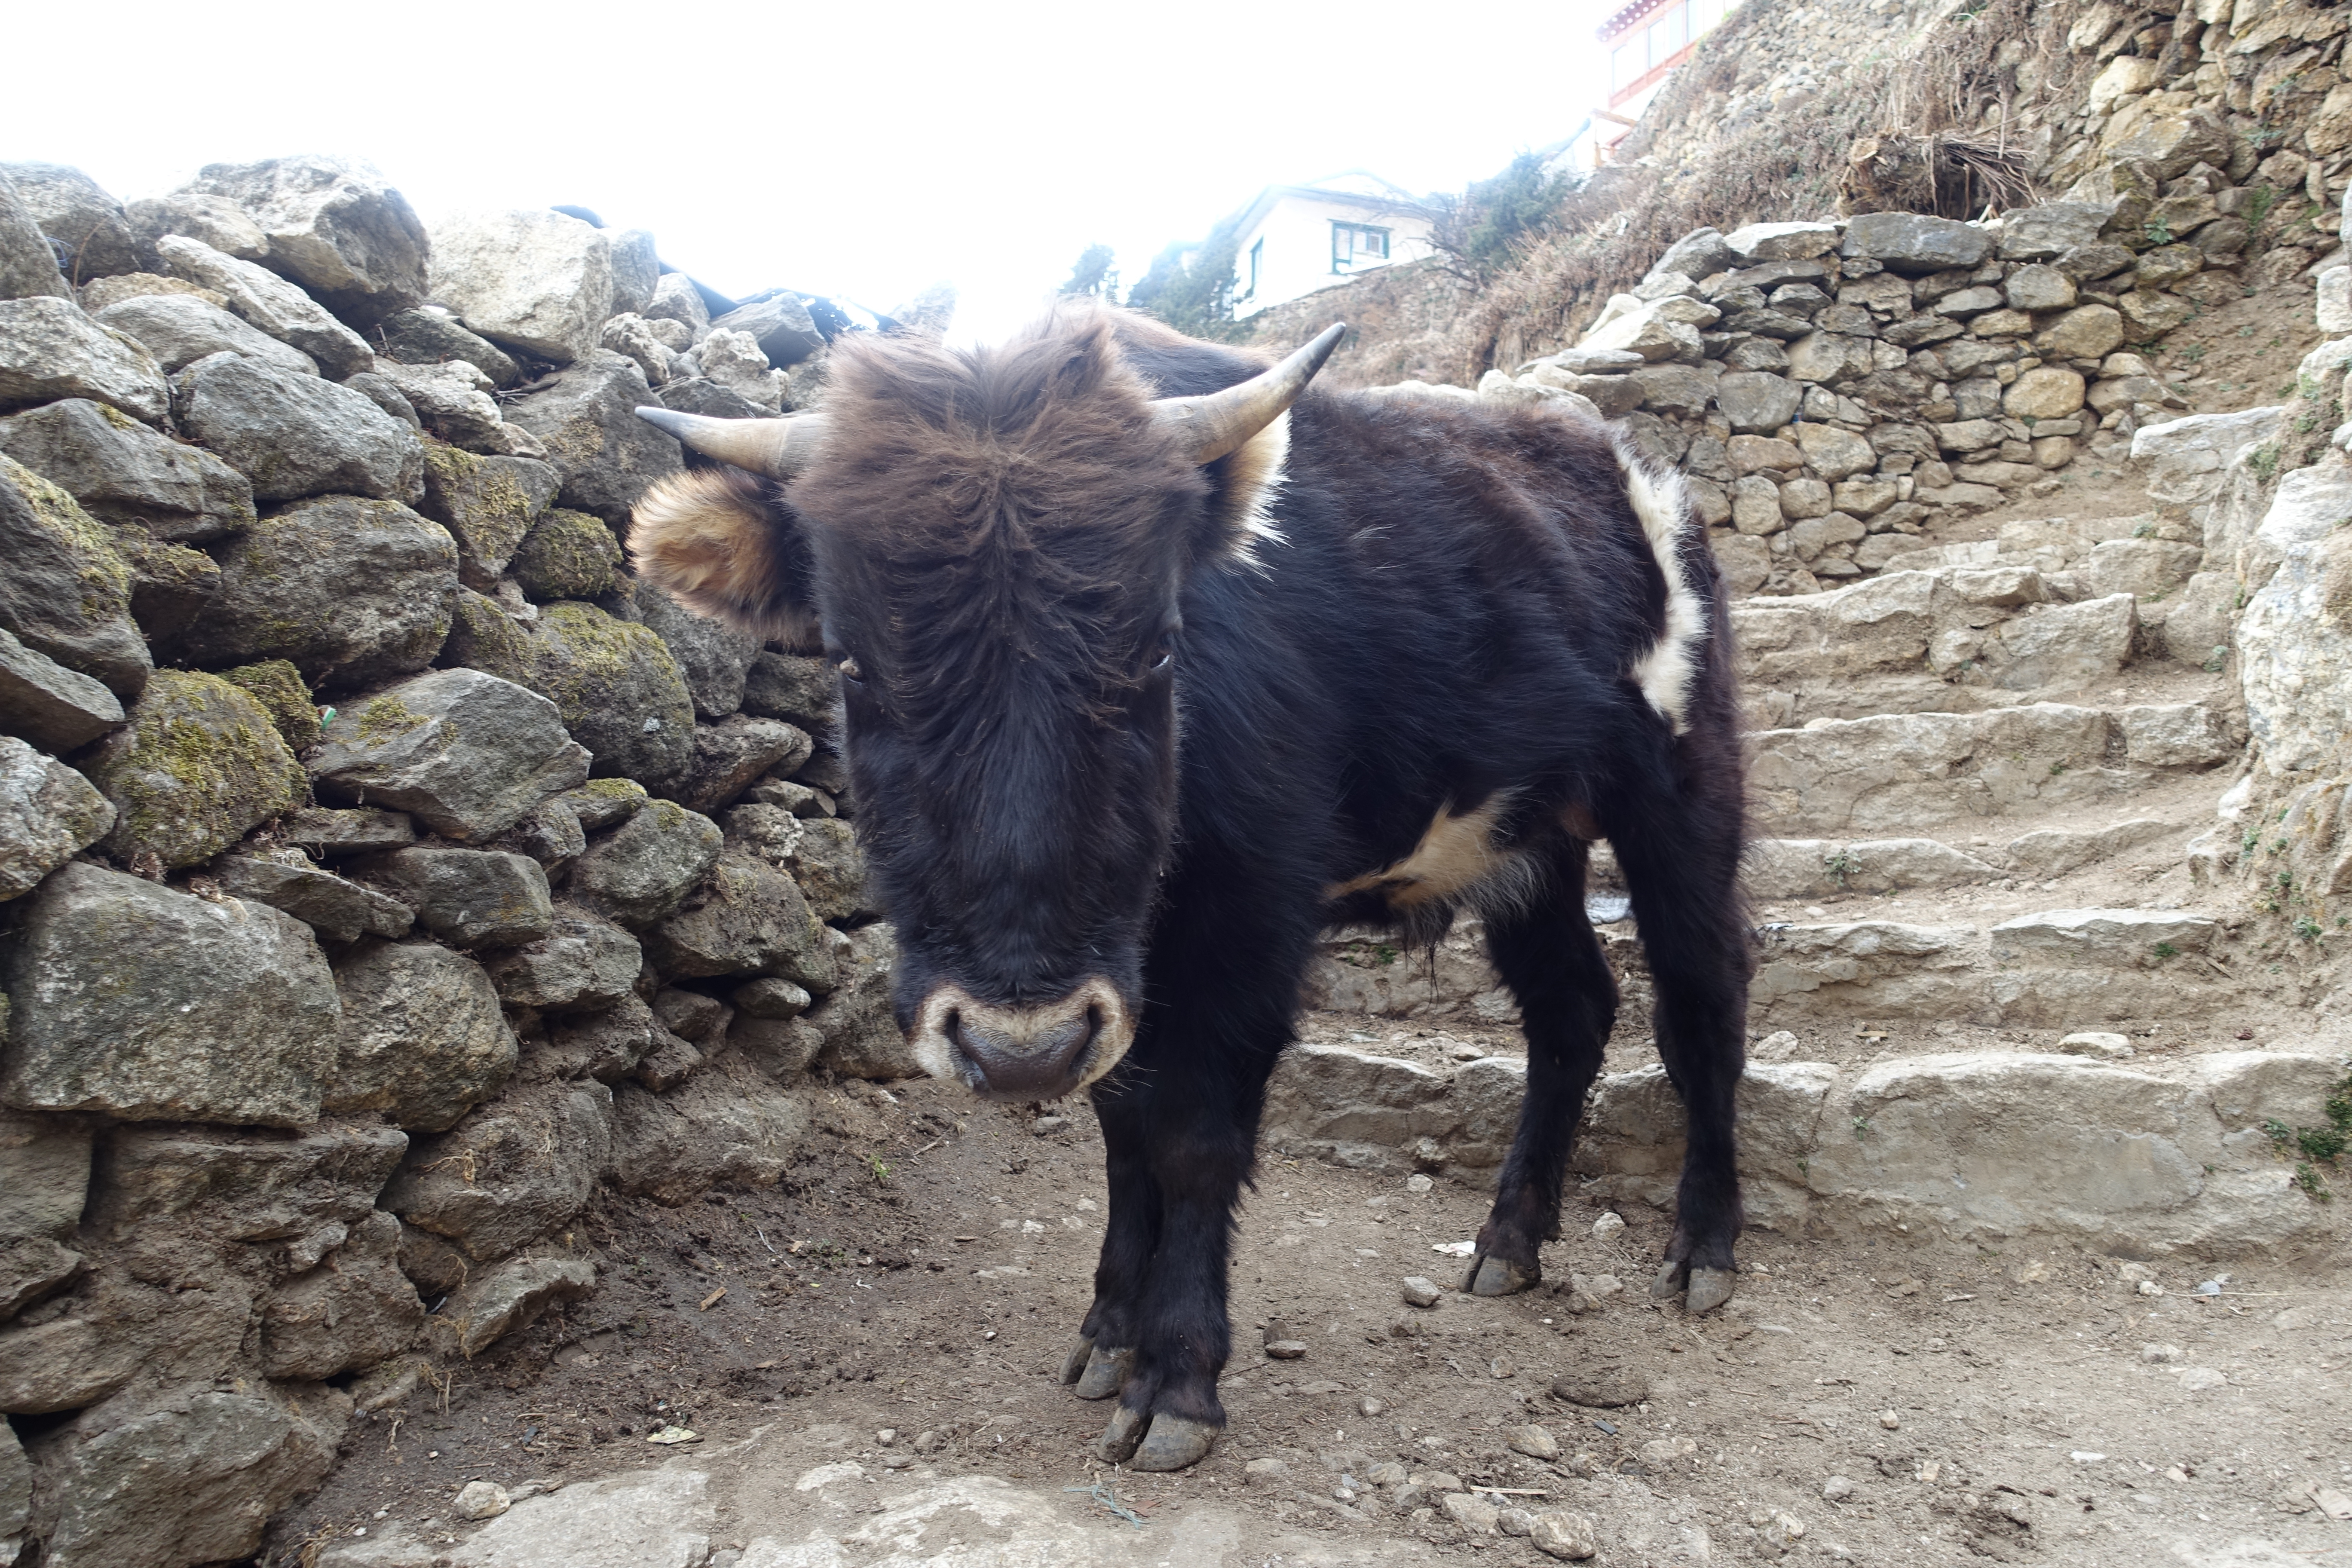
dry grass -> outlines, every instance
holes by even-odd
[[[1743,6],[1667,85],[1612,165],[1562,201],[1550,225],[1518,249],[1517,265],[1499,277],[1456,327],[1448,348],[1465,384],[1485,369],[1570,342],[1607,297],[1635,283],[1666,245],[1698,227],[1829,215],[1840,203],[1859,142],[1903,148],[1917,162],[1907,210],[1976,212],[2034,199],[2011,127],[2017,110],[2021,65],[2038,98],[2064,96],[2077,69],[2063,41],[2084,0],[1991,0],[1954,13],[1901,44],[1898,59],[1870,56],[1828,80],[1810,99],[1792,95],[1761,117],[1676,156],[1654,156],[1658,129],[1705,126],[1737,86],[1736,60],[1780,15],[1769,5]]]

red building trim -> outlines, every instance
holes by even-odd
[[[1658,82],[1689,58],[1696,47],[1696,41],[1693,41],[1661,64],[1653,68],[1622,89],[1612,92],[1608,105],[1612,109],[1636,96]]]

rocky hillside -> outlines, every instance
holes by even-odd
[[[830,667],[683,613],[626,573],[619,540],[637,495],[684,460],[677,443],[630,416],[647,401],[724,416],[775,412],[814,395],[826,340],[796,296],[730,307],[657,261],[652,239],[547,210],[480,214],[427,233],[398,193],[362,165],[292,159],[207,169],[185,190],[126,206],[69,168],[0,165],[0,974],[7,994],[0,1086],[0,1563],[31,1551],[46,1566],[210,1563],[251,1553],[269,1516],[325,1476],[351,1423],[596,1282],[567,1226],[598,1184],[674,1205],[720,1182],[774,1181],[803,1140],[809,1073],[909,1073],[886,998],[890,938],[868,910],[842,791]]]

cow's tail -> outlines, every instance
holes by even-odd
[[[1642,530],[1664,584],[1664,613],[1654,639],[1633,664],[1632,675],[1646,699],[1678,737],[1688,731],[1694,687],[1705,660],[1711,617],[1707,588],[1689,552],[1706,548],[1680,474],[1651,463],[1622,431],[1614,436],[1614,447],[1628,503]]]

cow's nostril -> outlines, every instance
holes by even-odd
[[[1021,1012],[978,1008],[951,1010],[942,1021],[942,1029],[951,1044],[978,1070],[989,1089],[1001,1094],[1019,1093],[1051,1098],[1067,1090],[1079,1058],[1102,1029],[1103,1016],[1099,1005],[1089,1005],[1084,1011],[1055,1017],[1052,1010]]]

